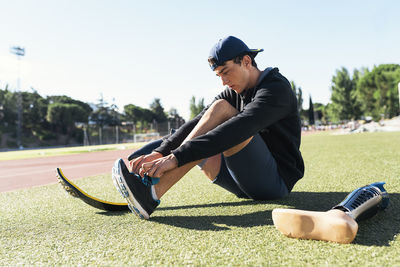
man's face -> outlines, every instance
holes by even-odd
[[[248,88],[249,78],[249,70],[246,65],[244,60],[239,64],[234,63],[233,60],[228,60],[224,66],[218,66],[214,71],[218,77],[220,77],[224,86],[228,86],[229,87],[238,93],[242,92]]]

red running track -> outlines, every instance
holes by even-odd
[[[126,157],[134,151],[131,149],[129,150],[120,150],[112,151],[94,152],[79,154],[59,156],[38,158],[4,161],[0,161],[0,192],[11,191],[24,188],[48,184],[57,182],[55,171],[57,167],[61,168],[68,179],[75,179],[100,174],[111,173],[112,166],[116,159],[123,158],[127,164]],[[302,135],[308,135],[314,132],[303,132]]]
[[[59,156],[36,158],[4,161],[0,161],[0,192],[11,191],[19,189],[48,184],[57,182],[54,170],[58,167],[62,169],[64,173],[68,178],[73,180],[79,178],[100,174],[111,173],[112,166],[116,159],[123,158],[127,164],[126,157],[134,151],[132,149],[128,150],[122,150],[110,151],[94,152],[79,154]]]

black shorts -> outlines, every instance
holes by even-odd
[[[242,198],[249,198],[259,200],[277,199],[288,195],[288,190],[283,180],[278,173],[276,162],[267,146],[259,134],[256,134],[253,138],[243,149],[229,157],[225,157],[221,152],[221,164],[219,173],[213,183],[218,185]]]

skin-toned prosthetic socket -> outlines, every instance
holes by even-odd
[[[388,206],[389,200],[388,194],[384,188],[384,182],[378,182],[358,188],[352,192],[340,203],[327,212],[321,212],[291,209],[274,209],[272,213],[272,217],[275,227],[283,234],[289,237],[295,238],[321,240],[342,243],[351,243],[354,239],[358,230],[358,226],[357,221],[372,217],[379,210],[383,210]]]

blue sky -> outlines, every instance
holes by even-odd
[[[282,74],[302,88],[306,99],[310,93],[314,102],[329,103],[331,79],[337,69],[343,66],[352,72],[354,68],[369,67],[384,63],[400,63],[400,1],[394,1],[120,1],[75,1],[41,1],[0,1],[0,86],[8,83],[15,88],[17,76],[17,60],[9,51],[12,45],[24,46],[27,54],[21,61],[22,90],[29,90],[33,86],[42,96],[64,94],[86,102],[96,102],[101,93],[109,103],[115,102],[122,110],[123,105],[130,103],[147,108],[155,97],[160,98],[165,109],[176,108],[181,115],[188,119],[189,113],[190,96],[203,97],[208,104],[223,88],[220,81],[210,69],[207,63],[208,53],[213,44],[224,36],[233,35],[242,39],[252,48],[264,48],[264,52],[259,54],[256,59],[260,68],[271,66],[279,68]]]

